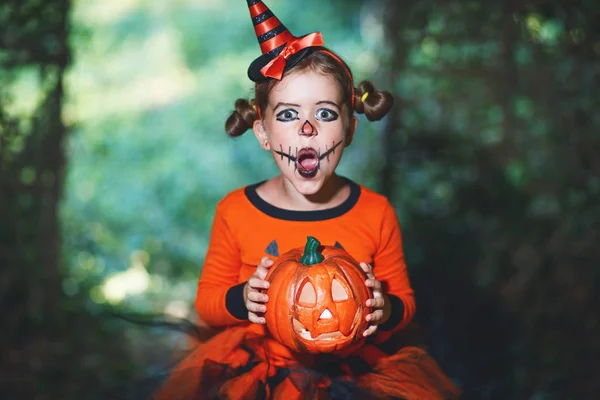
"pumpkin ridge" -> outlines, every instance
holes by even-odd
[[[342,260],[349,264],[345,265],[337,265],[338,270],[348,282],[352,282],[359,279],[363,284],[359,287],[353,289],[362,293],[366,299],[373,298],[372,291],[363,283],[367,278],[367,276],[355,260],[350,256],[343,255],[338,255],[332,256],[327,260]],[[358,330],[361,325],[368,326],[368,323],[364,320],[361,321],[353,322],[352,329],[354,331]],[[368,312],[368,307],[362,302],[356,306],[360,311],[366,315]]]
[[[358,267],[353,270],[346,271],[344,270],[345,273],[354,273],[360,277],[363,281],[363,285],[362,288],[367,294],[367,298],[373,298],[372,294],[372,290],[365,285],[364,282],[368,277],[364,271],[363,272],[362,268]],[[365,307],[364,303],[362,306]]]
[[[267,306],[268,311],[270,307],[270,314],[266,316],[266,321],[275,324],[269,330],[273,337],[280,342],[284,340],[281,334],[281,329],[278,318],[279,314],[277,304],[277,300],[280,296],[281,291],[284,289],[285,283],[289,279],[285,279],[294,272],[292,268],[286,268],[287,262],[284,262],[274,269],[269,277],[270,284],[270,290],[274,289],[276,291],[268,296],[271,303],[271,307]],[[281,279],[281,282],[277,281]]]

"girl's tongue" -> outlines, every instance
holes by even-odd
[[[301,168],[308,171],[313,169],[317,167],[318,163],[318,161],[316,157],[307,157],[300,160],[299,161]]]
[[[314,149],[310,148],[306,148],[300,150],[297,156],[297,163],[300,168],[305,171],[309,171],[313,170],[318,167],[319,162],[317,153]]]

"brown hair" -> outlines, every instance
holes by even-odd
[[[287,75],[293,73],[309,70],[332,77],[337,84],[342,94],[343,105],[349,111],[345,117],[349,120],[352,114],[352,89],[353,82],[349,74],[350,70],[324,51],[314,51],[284,73]],[[253,124],[259,117],[258,109],[265,110],[268,103],[268,97],[272,90],[279,81],[274,79],[270,79],[255,86],[255,98],[250,101],[246,99],[238,99],[235,103],[235,109],[225,122],[225,129],[228,135],[232,137],[240,136],[247,130],[252,128]],[[388,91],[377,91],[370,81],[362,81],[354,91],[354,112],[365,115],[369,121],[377,121],[384,117],[389,111],[393,104],[393,97]],[[363,95],[368,92],[364,103],[361,99]]]

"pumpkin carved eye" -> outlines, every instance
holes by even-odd
[[[339,281],[337,278],[334,278],[332,282],[332,297],[333,301],[339,302],[340,301],[348,300],[349,297],[347,292],[344,287]]]
[[[316,303],[316,292],[314,287],[309,280],[305,280],[305,282],[301,286],[297,302],[305,306],[314,306]]]

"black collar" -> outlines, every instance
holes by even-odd
[[[359,198],[361,190],[359,185],[346,178],[342,178],[350,185],[350,194],[346,200],[337,206],[328,209],[307,211],[303,211],[291,210],[279,208],[265,201],[257,194],[256,189],[267,181],[263,181],[245,187],[244,192],[249,201],[259,210],[267,215],[278,219],[292,221],[320,221],[338,217],[346,213],[352,209],[357,202]]]

